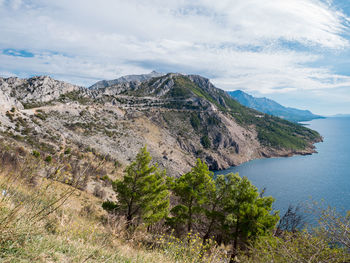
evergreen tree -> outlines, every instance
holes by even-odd
[[[238,174],[236,174],[226,178],[233,181],[231,182],[229,192],[226,196],[224,209],[225,213],[225,218],[222,224],[222,229],[227,241],[233,244],[233,250],[231,258],[231,262],[235,262],[234,260],[238,250],[238,243],[246,244],[250,241],[254,240],[256,237],[266,235],[274,228],[279,219],[278,213],[272,214],[272,205],[275,200],[271,197],[261,197],[257,188],[251,184],[251,182],[245,177],[241,178]]]
[[[238,178],[232,173],[224,175],[218,175],[215,179],[215,191],[211,191],[208,195],[208,199],[207,206],[205,211],[206,219],[206,223],[204,227],[203,238],[203,243],[205,243],[208,238],[214,233],[221,230],[219,228],[220,222],[224,222],[225,218],[225,209],[224,211],[225,203],[228,198],[230,191],[237,183]]]
[[[145,145],[136,156],[136,160],[127,167],[125,171],[126,173],[122,180],[117,180],[113,182],[113,188],[117,195],[116,211],[117,211],[126,217],[127,223],[127,228],[131,225],[134,219],[144,222],[149,225],[158,221],[167,216],[169,204],[169,193],[166,184],[166,175],[165,171],[160,171],[157,167],[157,165],[151,166],[150,164],[152,159]]]
[[[172,186],[173,193],[178,199],[179,204],[171,209],[172,218],[168,218],[168,223],[175,228],[185,224],[188,232],[192,230],[194,224],[200,222],[205,212],[205,205],[207,204],[210,193],[215,191],[215,184],[207,165],[199,159],[197,159],[196,165],[190,172],[183,175],[175,180]]]

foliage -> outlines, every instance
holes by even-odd
[[[130,243],[126,244],[119,238],[120,230],[114,224],[101,221],[101,216],[105,221],[105,215],[101,215],[101,211],[97,209],[99,202],[86,193],[61,183],[41,178],[37,173],[38,160],[29,154],[23,159],[8,159],[12,156],[0,151],[0,262],[16,263],[21,262],[114,262],[122,263],[135,262],[155,263],[162,262],[174,262],[165,257],[161,251],[150,251],[143,247],[134,248]],[[32,180],[39,180],[37,185],[32,184]],[[16,169],[11,165],[15,162]]]
[[[329,244],[332,244],[332,246],[341,246],[346,248],[350,251],[350,233],[349,229],[350,225],[350,211],[348,211],[346,215],[342,215],[338,213],[334,208],[328,207],[328,208],[319,210],[320,217],[319,222],[320,227],[317,230],[317,234],[322,236],[323,238],[327,240]],[[317,203],[313,206],[317,208]]]
[[[37,158],[41,157],[40,156],[40,153],[38,151],[34,150],[33,149],[32,155]]]
[[[67,148],[66,150],[65,148],[64,154],[66,154],[66,155],[71,153],[71,148]]]
[[[245,177],[241,178],[236,174],[232,174],[226,178],[230,183],[230,188],[227,195],[224,206],[225,218],[222,223],[223,233],[225,233],[224,239],[228,242],[233,244],[233,251],[232,258],[234,258],[237,254],[239,244],[246,244],[261,236],[264,236],[270,234],[278,221],[279,217],[277,213],[271,214],[272,210],[272,205],[275,200],[271,197],[261,197],[257,188],[251,184],[251,182]]]
[[[195,262],[205,262],[212,263],[227,262],[227,255],[225,249],[218,247],[216,242],[212,239],[205,240],[208,242],[203,242],[203,239],[196,233],[189,232],[185,237],[180,239],[171,234],[169,235],[162,235],[156,239],[156,247],[163,253],[175,261],[178,262],[190,263]]]
[[[204,225],[203,238],[205,242],[210,236],[217,235],[222,236],[221,231],[224,230],[220,227],[225,220],[225,205],[228,200],[230,191],[235,187],[236,181],[237,176],[231,173],[224,175],[218,175],[215,179],[215,191],[208,193],[208,200],[207,205],[205,211],[205,215],[207,219]]]
[[[195,130],[198,130],[200,126],[200,119],[197,114],[193,113],[192,113],[190,117],[190,122],[192,126]]]
[[[104,201],[102,204],[102,208],[110,212],[113,212],[116,208],[117,210],[118,206],[115,202],[107,200],[108,201]]]
[[[204,243],[212,236],[216,236],[219,242],[223,242],[226,244],[232,244],[233,248],[232,259],[236,256],[238,249],[238,244],[247,245],[258,237],[270,235],[279,218],[277,213],[272,214],[272,206],[274,199],[271,197],[261,197],[259,191],[250,182],[246,177],[242,178],[235,174],[220,175],[215,179],[204,162],[198,159],[196,165],[190,172],[183,175],[174,181],[171,188],[174,195],[177,199],[178,204],[171,209],[171,217],[167,219],[168,224],[180,235],[184,232],[189,232],[195,229],[202,237]]]
[[[49,155],[45,158],[45,162],[50,163],[52,161],[52,157],[53,156]]]
[[[280,118],[268,115],[246,107],[240,104],[223,91],[219,90],[211,91],[192,81],[187,76],[178,76],[174,79],[176,91],[181,91],[181,96],[189,97],[191,93],[214,104],[220,111],[231,114],[239,124],[247,127],[253,125],[255,126],[258,133],[258,138],[261,143],[266,146],[282,149],[287,149],[296,150],[305,149],[310,143],[320,139],[320,135],[316,132],[301,125],[284,120]],[[215,118],[210,120],[214,124],[218,122]],[[170,96],[175,97],[179,96],[179,94],[172,94],[171,92]],[[192,120],[191,123],[193,125]]]
[[[204,208],[208,201],[208,194],[215,191],[215,185],[212,174],[209,170],[207,165],[199,159],[197,159],[196,166],[189,172],[176,179],[172,186],[172,191],[175,197],[179,198],[179,204],[173,207],[171,210],[172,217],[168,218],[168,224],[180,231],[178,228],[184,224],[186,225],[186,231],[189,232],[193,229],[193,224],[200,224],[204,213]]]
[[[59,98],[59,101],[63,102],[70,101],[76,101],[83,105],[87,104],[92,101],[91,100],[90,98],[85,96],[79,91],[73,91],[63,94],[61,94]]]
[[[145,145],[136,156],[136,160],[127,167],[125,171],[126,173],[122,180],[117,180],[113,182],[113,188],[117,195],[118,200],[117,204],[119,213],[123,214],[126,218],[129,226],[132,224],[137,225],[141,220],[147,224],[152,224],[160,220],[166,216],[168,212],[169,202],[169,193],[166,184],[165,171],[161,171],[156,167],[158,165],[150,166],[151,160],[152,159]]]
[[[57,180],[65,171],[59,163],[59,159],[55,158],[55,162],[47,163],[20,147],[14,148],[10,144],[0,146],[0,262],[175,262],[179,263],[200,262],[228,262],[229,245],[234,244],[234,237],[238,237],[239,250],[238,261],[247,263],[284,262],[337,263],[350,262],[349,243],[350,238],[349,234],[350,216],[338,214],[333,208],[319,209],[314,205],[314,213],[320,214],[319,225],[312,229],[300,231],[291,224],[286,225],[278,236],[274,236],[271,227],[278,216],[271,213],[272,197],[262,197],[255,187],[245,178],[241,178],[237,174],[219,175],[214,179],[203,161],[198,160],[189,177],[182,176],[178,179],[167,181],[173,192],[177,185],[181,194],[173,199],[175,206],[192,196],[196,199],[195,205],[199,207],[198,212],[194,217],[191,233],[185,230],[181,238],[173,236],[161,221],[152,225],[147,232],[145,226],[150,224],[138,214],[140,221],[147,224],[140,224],[135,232],[126,231],[123,219],[97,209],[101,201],[84,192],[62,183]],[[113,211],[120,203],[104,202],[104,208]],[[290,218],[299,222],[296,210],[291,208]],[[51,176],[42,177],[42,170],[50,171]],[[151,174],[157,174],[158,169],[147,162],[149,169],[156,168]],[[96,172],[92,165],[86,165],[92,174]],[[198,178],[204,178],[206,187],[202,187]],[[141,150],[139,155],[147,157],[147,152]],[[187,222],[186,217],[184,221],[179,220],[178,224],[183,225]],[[238,220],[240,222],[238,236],[236,233]],[[146,193],[154,193],[150,186]],[[195,183],[200,186],[201,191],[194,187]],[[162,187],[166,188],[164,179]],[[67,159],[72,157],[61,155]]]
[[[203,146],[203,147],[207,149],[211,147],[211,142],[208,136],[209,135],[204,135],[201,139],[201,143]]]
[[[288,232],[294,233],[303,229],[306,223],[305,216],[300,210],[301,206],[299,205],[295,206],[291,205],[290,204],[286,212],[281,218],[277,226],[275,235],[283,235],[283,233],[287,231]]]
[[[350,256],[348,252],[341,248],[329,246],[327,240],[318,235],[311,234],[306,231],[301,232],[292,233],[286,232],[283,238],[273,237],[274,236],[259,238],[249,250],[241,255],[240,258],[241,262],[253,263],[278,262],[283,263],[295,262],[326,263],[340,263],[349,262]]]

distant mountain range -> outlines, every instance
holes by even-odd
[[[291,121],[295,122],[306,121],[319,118],[323,118],[322,116],[314,114],[308,110],[302,110],[294,108],[286,107],[270,99],[266,98],[257,98],[250,95],[240,90],[234,91],[228,91],[229,95],[243,105],[247,107],[252,108],[259,111],[267,114],[272,115]]]
[[[350,114],[338,114],[330,116],[331,117],[343,118],[347,118],[350,117]]]

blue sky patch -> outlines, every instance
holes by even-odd
[[[13,49],[4,49],[2,53],[6,55],[20,57],[34,57],[34,54],[30,52],[25,50]]]

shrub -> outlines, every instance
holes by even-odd
[[[190,119],[191,124],[194,129],[197,130],[199,129],[200,125],[200,120],[197,114],[193,113],[192,112]]]
[[[110,212],[118,208],[117,204],[115,202],[108,200],[102,203],[102,208],[106,210],[106,211],[110,211]]]
[[[45,158],[45,162],[50,163],[52,161],[52,157],[53,156],[49,155]]]
[[[206,135],[201,138],[201,143],[203,147],[207,149],[211,147],[211,142],[208,136]]]
[[[71,148],[67,148],[66,150],[65,148],[64,154],[66,154],[66,155],[71,153]]]
[[[33,149],[32,155],[37,158],[41,157],[40,156],[40,153],[38,151],[34,150]]]

